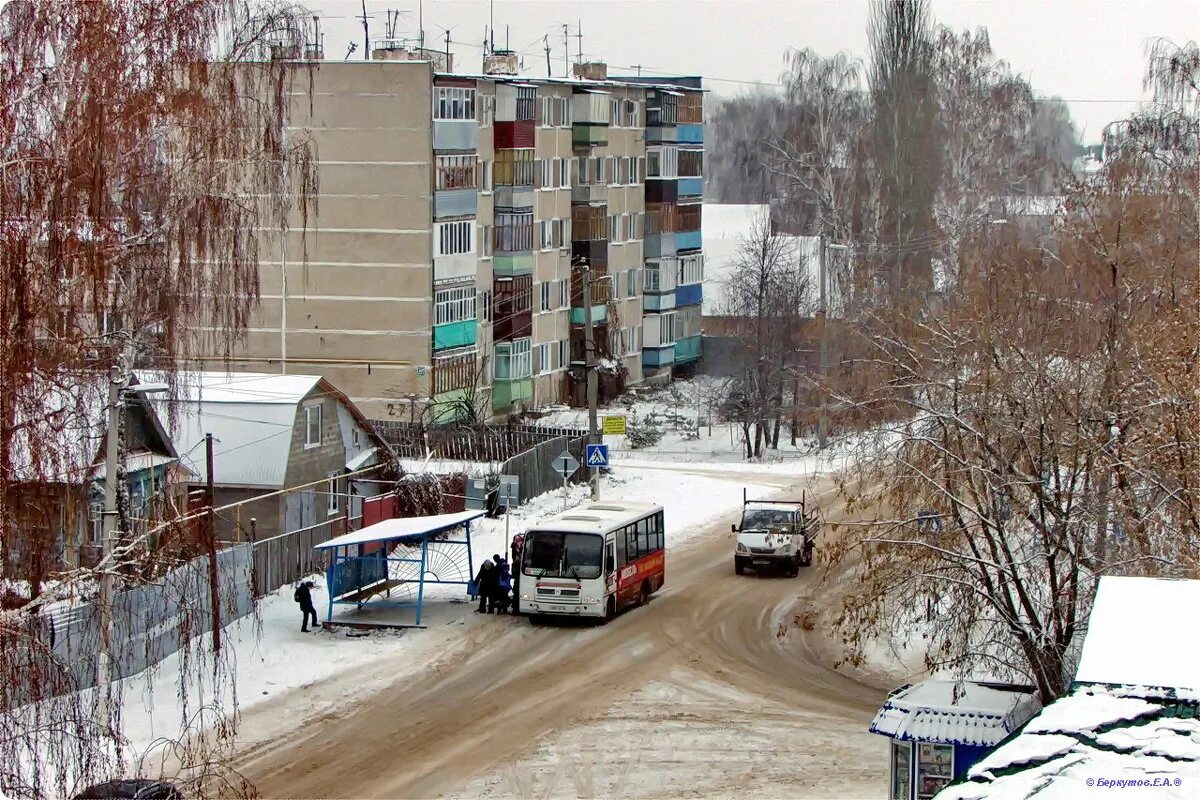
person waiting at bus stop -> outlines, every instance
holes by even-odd
[[[520,591],[521,563],[522,547],[524,538],[524,534],[518,534],[513,537],[511,546],[514,608],[515,612],[517,609],[517,600]]]
[[[498,567],[493,570],[497,574],[495,591],[490,606],[490,610],[498,614],[503,614],[507,613],[511,603],[510,592],[513,588],[511,571],[507,561],[501,559]]]
[[[493,562],[488,558],[481,565],[475,579],[479,600],[479,605],[476,613],[487,613],[490,600],[494,595],[495,591],[494,584],[498,584],[498,572]]]

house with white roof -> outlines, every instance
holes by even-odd
[[[1157,800],[1200,796],[1200,641],[1192,615],[1200,606],[1200,580],[1178,580],[1115,576],[1101,578],[1084,642],[1079,667],[1069,694],[1046,707],[1007,742],[972,767],[965,780],[938,795],[939,800],[972,800],[988,798],[1055,800],[1091,796],[1099,790],[1117,789],[1121,796],[1153,796]]]
[[[237,512],[219,514],[216,526],[218,538],[227,541],[259,540],[288,531],[311,529],[316,542],[344,532],[347,517],[359,514],[358,497],[378,492],[346,475],[389,460],[392,452],[353,402],[321,376],[210,372],[182,372],[175,375],[176,390],[173,397],[156,401],[174,436],[178,452],[195,475],[193,488],[207,485],[206,434],[213,435],[213,481],[216,507],[242,502]]]

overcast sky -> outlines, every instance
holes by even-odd
[[[510,48],[524,53],[525,73],[546,75],[543,36],[548,37],[554,74],[563,74],[563,23],[569,24],[571,59],[578,51],[577,28],[582,24],[584,56],[607,61],[613,74],[634,73],[633,66],[641,64],[644,74],[700,74],[707,88],[720,95],[763,89],[777,81],[786,49],[810,47],[825,55],[842,49],[865,59],[867,0],[494,0],[496,44],[502,46],[507,25]],[[1128,115],[1143,97],[1142,80],[1147,43],[1164,36],[1179,42],[1200,38],[1200,0],[931,0],[936,21],[957,29],[987,27],[994,50],[1030,81],[1038,94],[1065,98],[1085,142],[1096,141],[1105,123]],[[450,29],[457,71],[480,71],[480,47],[489,18],[489,0],[423,0],[423,15],[427,46],[443,49],[444,30]],[[351,59],[362,58],[361,0],[310,0],[304,4],[322,16],[327,58],[343,58],[352,39],[360,44]],[[404,12],[396,34],[405,37],[417,35],[418,0],[365,0],[372,39],[385,36],[388,8]]]

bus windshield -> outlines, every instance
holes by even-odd
[[[550,577],[584,579],[596,579],[602,574],[603,537],[591,534],[534,531],[526,535],[523,547],[523,566],[524,574],[536,577]]]

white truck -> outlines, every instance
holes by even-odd
[[[817,512],[807,509],[806,499],[795,501],[765,501],[749,500],[743,491],[743,510],[741,526],[734,524],[731,529],[736,536],[735,571],[739,576],[749,569],[758,572],[775,571],[795,578],[801,568],[812,565],[816,537],[821,525]]]

